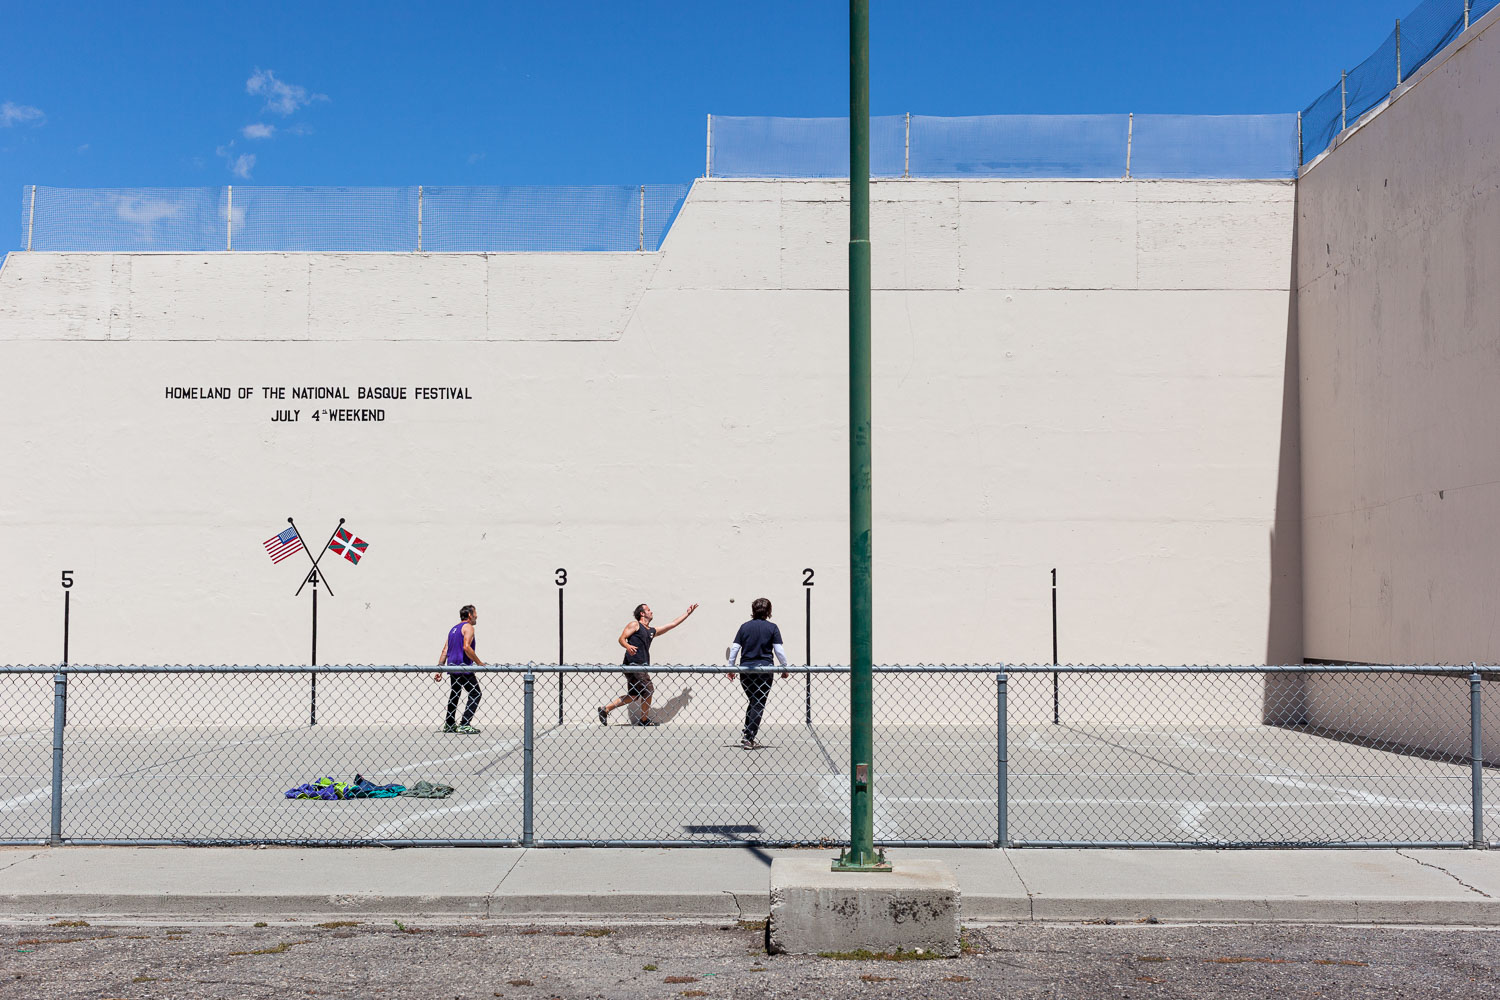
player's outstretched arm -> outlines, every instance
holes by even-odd
[[[672,630],[684,621],[696,610],[699,605],[695,603],[690,605],[686,611],[676,619],[669,623],[659,628],[656,633],[658,637],[667,632]]]

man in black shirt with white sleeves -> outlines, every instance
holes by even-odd
[[[763,597],[752,601],[752,619],[741,625],[728,652],[729,679],[733,680],[736,657],[740,658],[740,683],[748,699],[741,745],[746,750],[762,748],[756,739],[774,677],[771,671],[764,669],[772,666],[772,656],[783,669],[788,663],[779,627],[769,621],[772,609],[771,601]],[[784,669],[780,676],[785,680],[790,674]]]

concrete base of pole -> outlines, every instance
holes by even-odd
[[[961,904],[958,883],[950,867],[938,861],[895,861],[891,872],[832,872],[828,858],[777,858],[772,863],[770,879],[770,915],[766,945],[771,953],[803,954],[916,951],[952,957],[959,953]]]

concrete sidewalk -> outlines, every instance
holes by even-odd
[[[0,916],[140,916],[171,919],[302,918],[310,916],[618,920],[666,919],[707,920],[761,919],[769,913],[768,871],[772,856],[834,855],[835,851],[767,851],[751,849],[178,848],[0,848]],[[1032,850],[900,849],[891,857],[942,860],[954,867],[963,893],[963,919],[970,923],[1018,921],[1286,921],[1431,924],[1500,924],[1500,852],[1453,850]]]

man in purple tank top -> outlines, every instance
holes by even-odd
[[[481,732],[470,723],[481,700],[481,690],[475,673],[471,671],[450,671],[450,689],[443,732],[470,735]],[[477,611],[473,605],[465,605],[460,611],[460,621],[450,629],[438,661],[438,666],[459,667],[470,665],[485,666],[475,651],[475,626],[477,622]],[[469,692],[460,722],[455,721],[457,706],[464,691]],[[442,672],[434,672],[434,681],[441,681]]]

